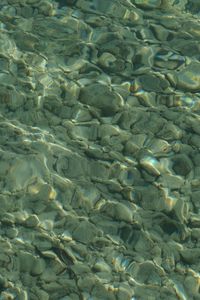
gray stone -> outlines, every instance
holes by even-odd
[[[123,104],[122,98],[117,94],[113,93],[109,87],[105,85],[95,83],[97,84],[93,84],[86,86],[81,90],[80,95],[80,101],[85,104],[93,106],[101,110],[102,114],[105,116],[110,116],[114,115],[117,111],[119,111]]]
[[[78,226],[73,232],[73,238],[78,241],[83,243],[86,244],[92,241],[94,237],[98,236],[100,233],[100,231],[91,223],[87,221],[82,221]]]
[[[178,73],[176,74],[177,78],[177,87],[178,89],[182,89],[188,91],[200,91],[200,63],[198,62],[194,62],[196,63],[191,63]]]

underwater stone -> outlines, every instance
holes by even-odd
[[[179,55],[174,52],[166,50],[167,49],[160,49],[156,54],[154,60],[155,66],[159,67],[160,68],[166,68],[169,70],[173,70],[179,68],[185,63],[185,59],[184,56]]]
[[[40,2],[38,6],[39,13],[40,13],[46,16],[51,16],[55,14],[55,10],[54,9],[53,4],[52,4],[48,1],[47,1],[44,0]]]
[[[158,183],[159,181],[161,185],[162,183],[162,186],[167,188],[170,189],[179,189],[183,186],[185,181],[183,177],[181,176],[179,176],[168,173],[167,169],[165,169],[161,171],[162,176],[159,178],[158,179]],[[161,164],[162,166],[162,162],[161,160]],[[170,170],[169,171],[170,173]]]
[[[169,83],[167,81],[152,74],[146,74],[139,77],[139,80],[141,83],[142,88],[147,91],[151,91],[162,92],[162,90],[165,90],[168,86],[169,88]]]
[[[104,52],[99,58],[99,64],[103,66],[104,67],[109,67],[110,65],[111,64],[116,61],[116,59],[114,55],[110,53],[106,52]]]
[[[111,116],[115,114],[122,106],[123,105],[123,101],[121,97],[117,94],[113,93],[108,86],[101,84],[94,83],[83,88],[82,89],[80,93],[80,101],[84,103],[95,107],[101,109],[103,115],[106,116]]]
[[[200,91],[200,63],[198,62],[194,62],[196,63],[191,63],[178,73],[176,74],[177,78],[177,88],[190,91]]]
[[[41,275],[44,271],[46,267],[46,264],[44,259],[42,258],[37,258],[37,259],[33,265],[31,270],[31,274],[34,276]]]
[[[171,122],[170,121],[166,123],[165,123],[162,129],[158,132],[158,136],[162,139],[164,139],[168,141],[178,140],[182,138],[183,133],[182,129]]]
[[[119,221],[131,222],[132,220],[132,213],[130,209],[122,203],[114,202],[109,201],[104,205],[101,207],[100,211],[104,212],[107,215]]]
[[[176,155],[172,158],[173,164],[172,168],[175,172],[175,173],[179,175],[186,176],[190,173],[193,168],[193,166],[192,162],[186,155],[182,154],[178,155]]]
[[[189,294],[190,294],[192,298],[194,295],[198,295],[199,291],[200,283],[200,279],[198,274],[197,273],[195,278],[195,276],[187,275],[184,281],[184,285],[188,293]],[[194,273],[193,271],[192,273]]]
[[[132,0],[134,3],[140,7],[145,9],[146,8],[148,9],[159,8],[161,4],[161,0],[144,0],[146,1],[142,0]]]
[[[141,263],[137,266],[135,271],[136,275],[135,277],[139,282],[144,283],[144,282],[150,284],[161,285],[161,277],[165,274],[164,270],[160,267],[156,266],[155,264],[150,261],[145,261],[147,262]]]
[[[5,234],[6,234],[8,238],[12,239],[16,237],[17,237],[18,233],[18,229],[16,228],[8,228],[5,230]]]
[[[166,141],[162,139],[154,138],[148,143],[148,148],[152,153],[156,157],[161,157],[166,155],[166,153],[168,153],[171,149],[171,145]]]
[[[198,261],[200,257],[200,249],[198,248],[194,248],[192,249],[185,249],[181,251],[180,250],[180,255],[181,255],[183,260],[187,263],[194,263]]]
[[[146,172],[148,172],[153,175],[158,176],[160,175],[160,165],[159,161],[155,158],[150,156],[146,156],[140,159],[140,165],[148,171]]]
[[[98,259],[95,263],[93,267],[94,270],[98,272],[109,272],[110,274],[111,270],[111,269],[109,265],[102,259]]]
[[[92,241],[94,237],[99,235],[100,233],[100,231],[91,223],[87,221],[82,221],[78,227],[73,231],[73,235],[72,233],[74,239],[83,243],[86,244]]]
[[[37,215],[29,215],[29,216],[25,221],[26,226],[29,227],[36,227],[39,223],[39,219]]]
[[[36,260],[37,259],[33,256],[34,255],[26,251],[20,250],[18,256],[19,256],[20,268],[21,272],[28,272],[30,273],[34,264],[35,264]]]

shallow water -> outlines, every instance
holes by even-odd
[[[0,169],[1,188],[0,201],[0,299],[89,300],[177,300],[199,300],[200,271],[200,152],[200,78],[199,46],[200,30],[199,18],[200,6],[197,1],[125,0],[99,1],[73,0],[57,1],[19,0],[3,0],[0,5]]]

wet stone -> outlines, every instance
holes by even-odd
[[[71,5],[75,4],[76,0],[54,0],[58,3],[58,7],[60,8],[68,6],[66,5]]]
[[[191,63],[177,74],[177,87],[178,89],[182,89],[188,91],[199,91],[200,89],[200,63],[196,62],[197,63]]]
[[[172,53],[174,52],[163,49],[160,49],[156,54],[154,58],[154,63],[156,67],[162,68],[166,68],[170,70],[176,69],[180,67],[183,63],[184,65],[185,60],[184,56],[179,55],[176,53]]]
[[[193,165],[190,159],[185,155],[177,155],[173,157],[172,162],[173,160],[173,165],[172,167],[176,174],[184,176],[186,176],[190,173],[193,168]]]
[[[82,221],[78,227],[73,231],[73,238],[83,243],[87,244],[87,243],[92,241],[94,237],[99,236],[100,232],[93,224],[87,221]]]
[[[190,264],[195,263],[195,261],[199,260],[200,256],[200,250],[197,248],[193,248],[195,249],[185,249],[180,252],[181,255],[183,260],[186,262]]]
[[[120,203],[109,202],[105,204],[101,209],[102,212],[116,220],[120,221],[131,222],[132,220],[132,213],[130,209],[121,203]]]
[[[112,93],[110,89],[106,85],[98,84],[93,84],[87,86],[83,88],[80,94],[80,101],[83,103],[99,108],[104,116],[111,116],[113,115],[122,107],[123,103],[122,99],[119,95],[115,94]]]
[[[148,91],[152,91],[161,92],[161,91],[166,89],[169,85],[169,83],[167,81],[157,77],[157,76],[148,74],[150,75],[144,75],[140,77],[139,78],[140,83],[141,81],[142,88]]]
[[[165,123],[162,129],[158,132],[158,136],[161,138],[165,139],[167,141],[179,140],[182,136],[182,132],[181,128],[177,126],[171,122],[167,122],[169,123]]]
[[[148,9],[159,8],[161,4],[161,0],[149,0],[145,1],[139,0],[133,0],[132,2],[139,6],[140,7],[146,9],[144,8]]]
[[[138,281],[142,283],[147,282],[150,284],[161,285],[161,277],[164,272],[165,271],[163,271],[157,267],[152,263],[147,261],[148,262],[142,263],[140,264],[138,269],[137,272],[136,277]]]

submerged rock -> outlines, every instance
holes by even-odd
[[[112,92],[110,88],[108,86],[101,84],[96,83],[83,87],[80,93],[80,98],[79,98],[81,102],[88,105],[93,106],[101,110],[103,116],[113,116],[116,112],[120,110],[120,109],[123,105],[123,99],[117,94]]]
[[[176,75],[177,77],[177,87],[178,89],[182,89],[188,91],[200,91],[200,63],[196,62],[197,63],[191,63],[182,70]]]

